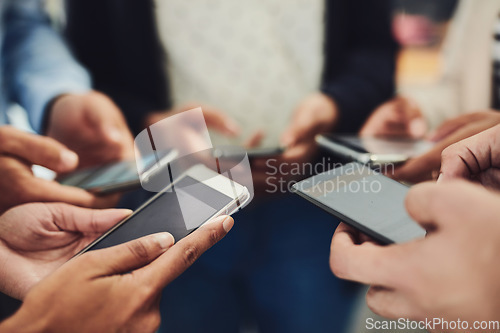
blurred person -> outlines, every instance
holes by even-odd
[[[0,277],[0,290],[25,301],[15,314],[0,324],[1,332],[39,332],[43,331],[60,332],[97,332],[128,331],[155,332],[160,323],[159,306],[162,289],[196,261],[199,256],[226,235],[233,226],[233,219],[226,216],[213,220],[174,245],[173,236],[167,233],[159,233],[106,249],[88,252],[78,257],[70,259],[74,255],[104,231],[131,213],[126,210],[109,210],[99,211],[56,203],[45,204],[35,203],[13,208],[0,217],[0,255],[2,266]]]
[[[110,95],[124,111],[130,127],[137,132],[190,103],[216,110],[234,125],[231,138],[216,135],[215,144],[232,143],[252,147],[285,145],[289,149],[274,161],[288,172],[291,164],[312,163],[318,154],[313,138],[317,133],[334,130],[356,132],[370,110],[393,94],[396,45],[390,35],[389,3],[385,1],[370,2],[341,0],[244,2],[224,1],[215,3],[175,1],[85,1],[72,0],[67,2],[67,35],[78,58],[92,72],[96,88]],[[170,325],[162,329],[180,332],[234,332],[249,322],[263,332],[344,331],[355,293],[353,286],[332,278],[327,265],[328,257],[322,244],[330,238],[336,221],[297,198],[286,195],[266,195],[239,214],[240,225],[236,232],[166,290],[168,297],[163,305],[165,319]],[[264,159],[253,161],[254,181],[261,192],[276,184],[267,174],[273,171]],[[290,177],[278,173],[276,180],[292,181]],[[304,223],[312,219],[318,223]]]
[[[497,38],[500,33],[499,23],[500,3],[494,0],[488,0],[479,2],[471,0],[461,0],[449,28],[442,53],[443,70],[437,83],[426,88],[401,91],[399,97],[384,104],[376,109],[364,125],[360,132],[362,136],[378,135],[403,136],[420,138],[428,134],[429,139],[437,142],[436,147],[431,153],[411,161],[395,174],[396,178],[413,182],[429,179],[439,168],[441,151],[450,144],[486,129],[497,124],[498,117],[491,112],[487,113],[477,111],[498,111],[500,107],[499,80],[497,71],[500,55]],[[454,132],[461,129],[462,133]]]
[[[91,90],[89,75],[75,60],[60,36],[52,29],[41,0],[8,0],[0,2],[0,33],[1,51],[0,84],[1,88],[0,103],[0,124],[8,123],[7,112],[10,103],[18,103],[26,110],[32,127],[37,132],[47,135],[60,142],[25,133],[6,127],[0,128],[0,171],[4,176],[0,182],[0,187],[11,190],[12,195],[0,197],[0,209],[4,210],[19,204],[36,201],[61,201],[86,206],[108,206],[117,200],[103,200],[83,191],[59,185],[52,181],[46,181],[36,178],[31,171],[31,164],[38,164],[51,168],[58,172],[68,172],[78,168],[133,157],[132,137],[124,119],[116,105],[105,95]]]

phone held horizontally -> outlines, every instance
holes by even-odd
[[[250,199],[250,194],[247,188],[201,164],[192,167],[175,179],[173,183],[154,196],[139,208],[131,215],[119,223],[76,255],[80,255],[88,251],[110,247],[148,235],[160,232],[168,232],[172,234],[177,242],[212,219],[222,215],[230,215],[245,206]]]
[[[419,139],[386,137],[361,137],[354,135],[321,134],[316,136],[316,141],[319,146],[347,161],[353,161],[368,165],[379,166],[390,164],[400,164],[405,162],[409,159],[425,153],[432,148],[433,144],[428,141]]]
[[[343,166],[317,175],[302,181],[293,186],[293,191],[307,200],[335,216],[344,222],[367,235],[382,244],[401,243],[410,241],[425,236],[427,232],[407,214],[404,201],[409,188],[404,185],[381,174],[360,163],[350,163]]]

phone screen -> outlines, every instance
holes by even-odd
[[[385,244],[406,242],[416,238],[425,236],[426,232],[422,227],[412,220],[406,211],[404,201],[409,188],[359,163],[351,163],[344,166],[307,179],[295,185],[294,190],[303,197],[341,219],[345,222],[380,242]]]
[[[109,233],[98,240],[85,251],[95,250],[110,247],[148,235],[160,232],[168,232],[172,234],[176,241],[182,239],[215,215],[222,209],[232,202],[232,198],[188,176],[185,176],[174,184],[174,190],[160,193],[148,204],[137,211],[130,217]]]
[[[344,136],[333,136],[329,138],[347,146],[358,152],[365,152],[382,155],[387,154],[398,154],[406,156],[409,158],[423,154],[432,148],[432,143],[424,140],[407,138],[389,138],[367,137],[360,137],[352,135],[348,135]]]
[[[127,184],[140,184],[136,163],[136,162],[132,160],[130,161],[123,161],[110,164],[99,167],[84,169],[70,174],[60,179],[59,182],[64,185],[73,186],[88,190],[98,189],[102,190],[106,188],[110,188],[114,185]],[[155,155],[151,154],[142,158],[141,162],[147,170],[155,163],[156,159]]]

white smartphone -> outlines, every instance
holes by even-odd
[[[151,234],[162,232],[168,232],[172,234],[177,242],[213,218],[223,215],[231,215],[244,206],[250,198],[247,188],[212,170],[201,164],[192,167],[180,176],[170,185],[145,203],[131,215],[116,225],[77,254],[77,256],[88,251],[110,247],[120,244]]]
[[[425,236],[427,231],[413,220],[406,211],[404,201],[409,188],[373,170],[368,166],[357,163],[350,163],[343,166],[312,177],[295,184],[292,189],[302,197],[333,215],[382,244],[401,243]]]
[[[87,168],[76,171],[58,178],[57,181],[63,185],[79,187],[90,192],[103,195],[118,192],[139,188],[141,184],[135,160],[127,160],[92,168]],[[142,158],[141,163],[143,169],[141,175],[143,181],[146,181],[160,171],[178,156],[177,150],[170,150],[159,154],[151,154]]]
[[[433,144],[428,141],[420,139],[385,137],[361,137],[354,135],[321,134],[316,137],[316,142],[323,148],[349,161],[355,161],[364,164],[376,165],[395,164],[400,164],[405,162],[409,159],[425,153],[432,148]]]

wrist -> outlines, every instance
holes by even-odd
[[[37,333],[50,331],[48,329],[48,321],[43,320],[43,318],[35,318],[24,310],[24,304],[15,314],[0,323],[0,331],[6,333],[24,332],[25,333]]]

